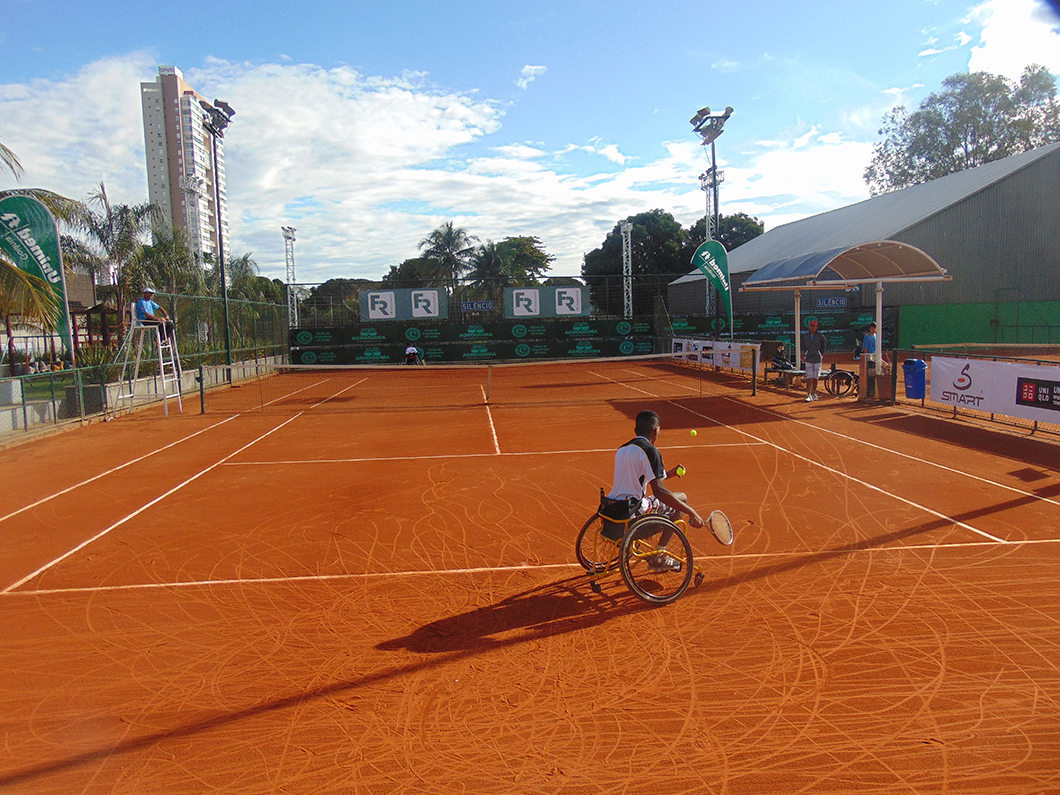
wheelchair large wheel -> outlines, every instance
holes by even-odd
[[[653,605],[667,604],[679,598],[689,586],[693,575],[693,558],[691,546],[685,534],[670,520],[660,516],[648,514],[633,521],[623,542],[620,555],[620,568],[623,579],[631,591],[644,602]]]
[[[840,370],[834,372],[829,374],[825,382],[825,385],[828,392],[837,397],[843,397],[849,394],[854,386],[855,380],[855,376],[848,371]]]
[[[598,512],[590,518],[582,528],[577,538],[576,547],[576,554],[579,564],[589,572],[595,574],[611,571],[618,567],[619,561],[619,547],[617,543],[606,538],[602,533],[604,526],[604,520]]]

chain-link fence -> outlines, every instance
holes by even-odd
[[[115,382],[121,377],[120,347],[117,328],[111,345],[88,344],[83,338],[78,346],[78,367],[73,369],[61,354],[61,343],[47,335],[33,334],[15,335],[12,347],[4,344],[0,359],[4,365],[0,379],[0,434],[29,431],[47,425],[55,425],[72,420],[81,421],[109,410],[116,394]],[[287,306],[230,298],[227,309],[229,335],[225,334],[225,307],[222,299],[214,297],[156,294],[155,300],[176,322],[178,350],[183,370],[188,374],[201,366],[225,364],[230,351],[232,363],[285,361],[288,351]],[[140,379],[153,379],[157,374],[157,363],[150,357],[141,363]],[[198,391],[193,378],[184,378],[180,387],[184,393]]]

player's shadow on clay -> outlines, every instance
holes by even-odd
[[[419,653],[442,653],[473,650],[489,650],[597,626],[611,619],[644,609],[653,609],[625,591],[614,596],[588,598],[581,590],[587,578],[581,576],[546,584],[506,598],[499,602],[462,613],[444,617],[418,628],[407,636],[382,642],[375,647],[384,651],[408,650]]]

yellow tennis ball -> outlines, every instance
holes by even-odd
[[[697,432],[695,429],[691,429],[693,430],[690,430],[690,435],[691,437],[695,437],[697,436]]]
[[[676,473],[678,477],[682,477],[685,475],[686,471],[684,467],[679,465],[676,469]]]

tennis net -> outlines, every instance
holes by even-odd
[[[555,404],[659,398],[669,399],[748,392],[751,388],[750,374],[683,360],[678,354],[618,358],[516,363],[411,366],[246,364],[204,368],[203,410],[210,413],[321,411],[355,411],[375,409],[419,409],[490,405]]]

